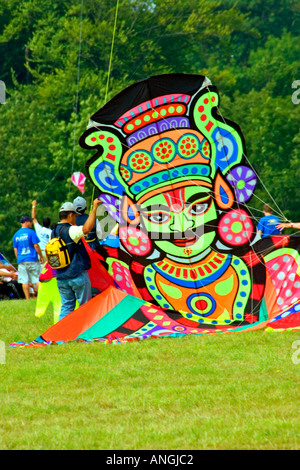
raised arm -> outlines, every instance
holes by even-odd
[[[95,223],[96,218],[96,214],[98,206],[100,205],[101,201],[97,199],[96,198],[93,202],[93,206],[88,218],[83,226],[83,232],[86,236],[93,228]]]
[[[300,222],[298,223],[289,222],[287,223],[280,223],[275,227],[280,229],[283,230],[285,228],[291,228],[300,229]]]
[[[36,218],[36,207],[37,201],[35,200],[32,201],[32,206],[31,217],[33,218],[33,222],[34,224],[38,222]]]

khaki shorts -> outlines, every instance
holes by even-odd
[[[41,271],[41,267],[40,263],[38,261],[34,262],[24,262],[19,264],[18,267],[18,283],[21,284],[36,284],[39,282],[39,278]]]

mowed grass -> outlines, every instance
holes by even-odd
[[[104,450],[160,450],[247,449],[299,449],[299,383],[300,365],[294,364],[292,357],[296,350],[291,347],[294,341],[300,340],[300,332],[269,333],[262,330],[255,332],[153,339],[118,345],[106,345],[99,343],[71,343],[40,348],[6,349],[6,364],[0,364],[0,449],[17,450],[35,449]],[[16,341],[30,342],[52,325],[51,310],[39,319],[34,316],[35,300],[0,301],[0,338],[7,345]]]

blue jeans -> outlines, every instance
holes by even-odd
[[[87,302],[91,297],[91,284],[89,276],[88,271],[84,271],[81,275],[75,278],[71,279],[57,280],[57,284],[61,299],[62,304],[59,319],[60,320],[74,310],[76,305],[76,299],[80,306]]]

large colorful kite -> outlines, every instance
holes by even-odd
[[[142,335],[141,329],[154,332],[165,328],[164,334],[209,333],[261,328],[280,315],[298,312],[300,295],[299,256],[300,238],[296,236],[276,236],[258,240],[255,223],[246,205],[253,195],[257,181],[257,175],[247,162],[243,135],[238,125],[219,114],[219,95],[217,90],[205,76],[172,74],[156,76],[134,84],[117,95],[91,117],[88,128],[80,139],[80,146],[95,153],[87,162],[87,174],[99,193],[99,197],[109,213],[119,225],[120,248],[111,250],[101,246],[102,260],[114,282],[115,288],[124,293],[124,298],[136,299],[134,309],[144,313],[137,318],[119,313],[124,310],[115,308],[114,321],[106,321],[104,329],[98,328],[88,339],[128,339]],[[101,302],[98,298],[89,308],[101,308]],[[71,324],[73,313],[63,321]],[[76,317],[81,314],[78,308]]]
[[[119,224],[120,248],[117,257],[105,258],[117,286],[131,295],[135,285],[143,299],[163,309],[180,312],[188,324],[193,321],[211,330],[243,325],[252,325],[298,301],[300,294],[298,239],[293,243],[288,236],[275,237],[254,245],[256,234],[255,223],[245,204],[253,195],[257,179],[255,172],[246,162],[244,141],[240,126],[218,115],[219,97],[217,90],[205,76],[175,74],[156,76],[132,85],[118,95],[92,116],[88,129],[79,140],[82,147],[96,150],[95,155],[86,163],[90,179],[100,192],[100,197],[109,212]]]

